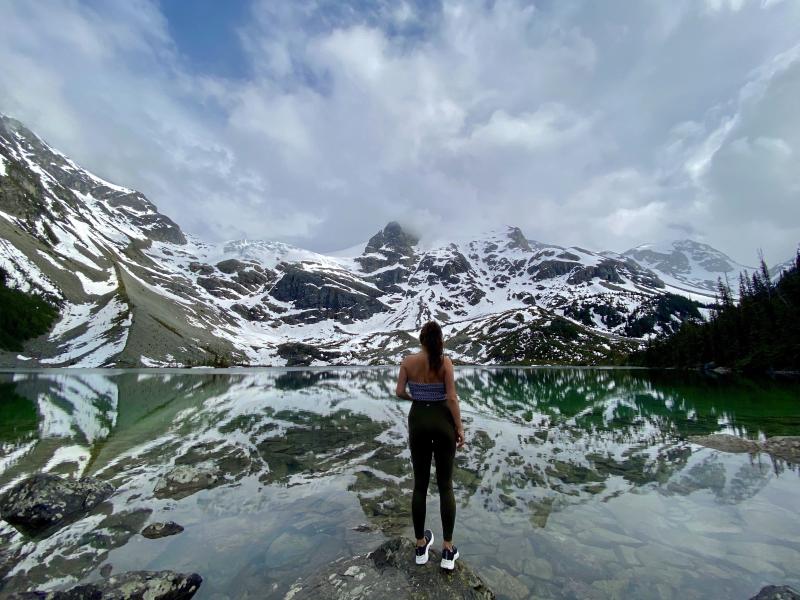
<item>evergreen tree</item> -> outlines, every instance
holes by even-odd
[[[758,270],[750,275],[744,271],[739,277],[739,300],[735,301],[729,286],[720,279],[717,286],[717,302],[707,323],[700,324],[685,322],[679,330],[671,335],[652,340],[644,350],[629,357],[631,363],[649,366],[695,367],[711,362],[723,365],[748,370],[787,369],[800,370],[800,250],[798,250],[793,267],[783,272],[777,282],[773,283],[762,254]]]

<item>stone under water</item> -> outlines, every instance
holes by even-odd
[[[17,593],[9,596],[9,600],[131,600],[137,599],[158,600],[187,600],[193,597],[203,581],[202,577],[196,573],[184,574],[165,570],[156,572],[150,571],[136,571],[119,574],[99,582],[77,586],[65,591],[51,591],[47,592],[37,591]]]

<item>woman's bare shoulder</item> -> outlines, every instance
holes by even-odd
[[[401,360],[401,364],[407,364],[415,362],[419,357],[422,354],[418,352],[416,353],[409,353],[404,355]]]

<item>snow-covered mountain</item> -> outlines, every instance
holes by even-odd
[[[0,365],[87,366],[362,364],[393,362],[415,345],[420,324],[433,317],[443,324],[450,354],[461,361],[483,363],[602,363],[657,332],[674,329],[685,319],[700,316],[695,306],[685,297],[712,301],[716,274],[741,267],[713,248],[687,241],[677,242],[669,250],[641,247],[621,254],[555,246],[528,240],[517,227],[507,227],[429,248],[392,221],[365,243],[327,256],[278,242],[241,240],[214,245],[186,235],[139,192],[109,183],[83,169],[14,120],[0,116],[0,264],[9,286],[44,296],[59,306],[61,316],[50,333],[28,342],[22,354],[0,352]]]
[[[746,270],[752,273],[755,268],[738,263],[722,252],[708,245],[691,240],[685,239],[665,243],[640,245],[625,252],[624,256],[630,257],[643,267],[653,270],[666,284],[677,291],[691,292],[700,289],[712,294],[717,290],[718,280],[727,281],[735,288],[740,273]]]

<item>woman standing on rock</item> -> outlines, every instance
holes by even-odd
[[[443,354],[443,338],[440,326],[435,321],[429,321],[423,326],[419,337],[422,348],[420,352],[405,356],[401,362],[396,391],[398,397],[413,401],[408,417],[409,439],[414,477],[414,486],[412,498],[412,518],[417,542],[416,553],[416,564],[427,564],[429,549],[433,542],[433,531],[424,528],[427,491],[430,477],[431,459],[435,458],[437,483],[440,496],[440,508],[443,531],[442,568],[453,570],[459,554],[452,542],[456,511],[452,482],[453,467],[456,447],[462,447],[464,443],[464,434],[454,380],[453,362]],[[406,392],[407,383],[411,393]]]

